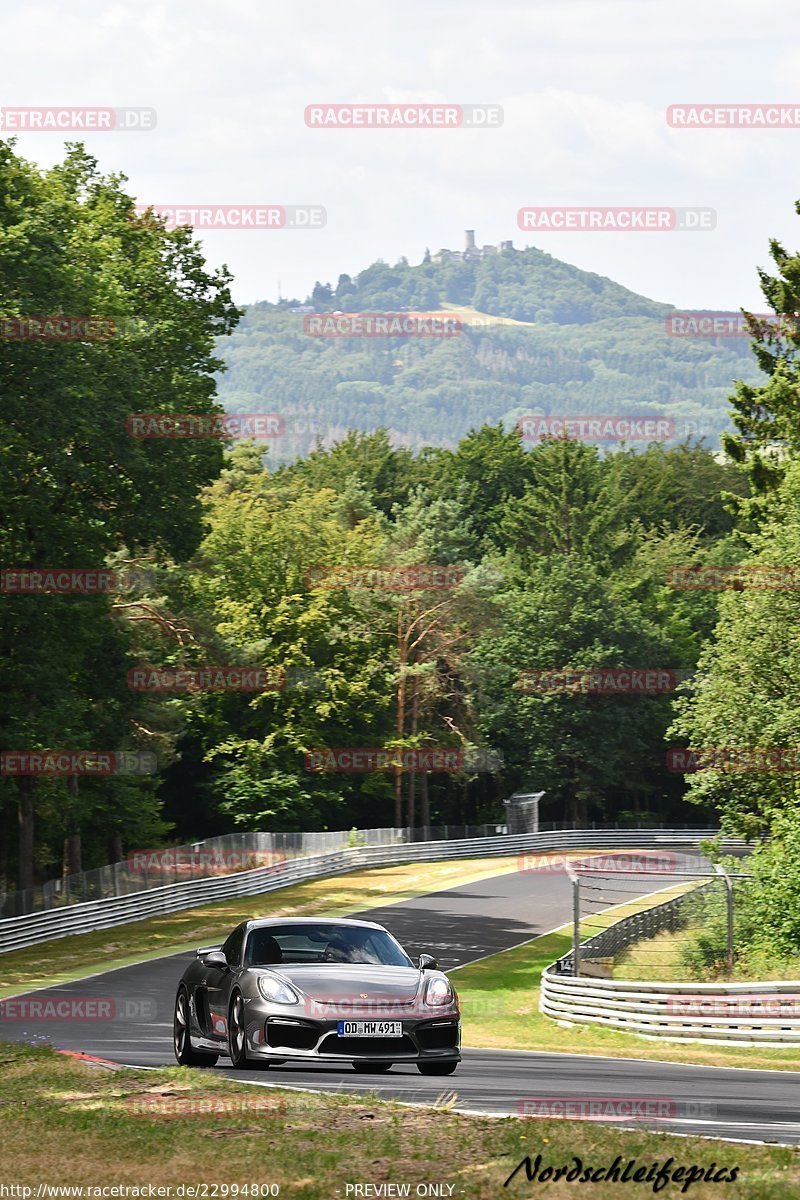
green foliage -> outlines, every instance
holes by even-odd
[[[743,588],[722,593],[719,599],[719,619],[711,639],[704,645],[698,664],[702,679],[693,694],[680,699],[670,735],[693,747],[790,748],[800,745],[800,652],[793,632],[800,620],[800,593],[789,577],[788,586]],[[749,837],[769,831],[775,812],[794,807],[800,797],[797,772],[729,770],[701,770],[691,777],[688,799],[718,805],[728,828]],[[750,536],[738,560],[762,570],[774,566],[778,572],[800,572],[800,463],[791,462],[761,532]]]
[[[476,306],[463,313],[463,330],[454,337],[319,337],[304,332],[304,315],[291,312],[288,305],[251,305],[237,331],[218,347],[228,369],[220,384],[220,397],[228,411],[279,412],[285,419],[285,433],[270,446],[271,455],[284,462],[311,451],[320,437],[327,446],[355,431],[389,430],[392,442],[418,451],[427,446],[454,448],[473,429],[500,422],[509,430],[527,415],[629,415],[673,418],[675,443],[696,435],[712,446],[729,423],[730,380],[739,377],[756,386],[764,380],[743,339],[702,339],[668,336],[663,318],[670,308],[635,296],[605,280],[598,290],[592,277],[542,254],[541,270],[536,269],[538,250],[501,255],[502,265],[521,277],[513,287],[531,298],[505,308],[504,291],[490,301],[466,288],[450,301],[453,266],[391,268],[379,263],[376,278],[391,279],[425,271],[436,284],[436,296],[417,304],[409,287],[365,287],[329,304],[328,309],[358,311],[439,310],[442,304]],[[580,323],[565,318],[575,311],[566,303],[549,304],[550,293],[566,286],[560,270],[568,271],[576,305],[584,311]],[[466,280],[490,266],[458,265]],[[492,321],[492,313],[533,323],[515,325]]]
[[[308,336],[289,304],[253,306],[237,331],[227,272],[208,273],[190,233],[136,217],[122,178],[105,178],[80,148],[51,171],[39,172],[0,142],[0,280],[7,314],[98,313],[125,319],[110,341],[73,343],[0,342],[2,477],[9,518],[0,532],[2,562],[20,567],[145,562],[156,574],[136,595],[12,597],[5,606],[1,683],[9,747],[156,747],[162,771],[155,779],[3,781],[3,825],[33,832],[38,873],[55,872],[64,838],[82,833],[89,866],[119,846],[159,839],[174,820],[179,838],[231,829],[357,828],[407,822],[464,823],[501,818],[501,800],[516,788],[546,789],[543,820],[685,821],[682,779],[664,770],[665,734],[788,741],[797,734],[796,593],[696,594],[668,587],[669,568],[735,562],[744,550],[765,563],[800,563],[800,476],[792,463],[771,517],[755,540],[743,543],[721,493],[746,496],[744,475],[690,441],[608,452],[562,437],[529,447],[513,426],[526,413],[669,415],[721,426],[730,377],[747,372],[743,349],[666,337],[663,306],[535,251],[506,251],[479,262],[377,263],[355,277],[314,285],[318,309],[384,310],[464,306],[524,323],[469,325],[454,339],[327,340]],[[214,413],[223,354],[231,370],[219,393],[230,410],[281,412],[288,428],[268,470],[262,444],[241,443],[228,453],[211,439],[132,439],[124,431],[131,411]],[[307,769],[306,756],[317,747],[482,747],[503,756],[503,770],[361,774]],[[519,686],[522,670],[695,668],[709,671],[677,702],[669,695],[535,694]],[[129,668],[140,665],[185,667],[236,664],[284,673],[285,685],[254,692],[133,693],[126,685]],[[693,780],[692,800],[719,806],[729,828],[765,830],[798,798],[791,777],[763,781]],[[453,587],[327,586],[314,569],[417,566],[459,567]]]
[[[732,457],[746,466],[756,499],[743,506],[741,514],[756,517],[764,508],[763,500],[779,486],[787,457],[793,459],[800,453],[800,251],[790,255],[774,238],[770,243],[770,254],[777,270],[775,276],[759,269],[761,290],[776,320],[769,321],[753,316],[747,320],[753,337],[753,350],[760,369],[768,378],[766,383],[740,380],[732,398],[734,423],[738,432],[725,437],[725,446]],[[800,200],[794,209],[800,216]]]
[[[97,316],[113,321],[113,336],[101,340],[51,341],[0,339],[0,486],[5,514],[0,533],[0,558],[5,569],[71,567],[100,570],[114,556],[188,555],[201,537],[199,489],[218,472],[223,448],[211,439],[135,439],[126,432],[127,417],[136,412],[218,413],[213,375],[223,364],[214,356],[215,339],[230,332],[240,314],[231,301],[227,271],[207,272],[200,251],[185,229],[167,233],[158,223],[138,219],[122,177],[104,177],[82,147],[70,147],[63,162],[43,172],[16,155],[12,143],[0,141],[0,286],[4,316]],[[7,748],[113,750],[150,745],[135,699],[126,687],[126,670],[135,661],[128,635],[134,606],[143,619],[148,608],[141,597],[117,595],[112,596],[16,595],[4,603],[0,640],[0,713]],[[35,847],[39,867],[48,865],[61,838],[85,830],[90,859],[105,861],[111,839],[159,836],[164,830],[155,796],[156,779],[33,780],[25,777],[1,781],[5,825],[17,805],[21,832],[20,882],[30,884],[34,864],[29,849],[35,821],[47,831]]]
[[[356,311],[437,309],[443,301],[474,306],[488,313],[512,317],[518,320],[567,324],[583,324],[617,316],[665,316],[671,306],[646,299],[601,276],[580,270],[532,246],[522,251],[510,250],[473,262],[454,261],[410,267],[406,260],[393,267],[377,262],[359,273],[354,279],[343,275],[332,294],[317,283],[309,301],[335,310]]]
[[[734,964],[736,973],[752,978],[794,978],[800,968],[800,814],[794,809],[773,815],[769,840],[758,843],[746,863],[732,858],[724,864],[731,873],[740,873],[746,867],[747,879],[734,879]],[[689,901],[686,908],[688,936],[681,953],[682,962],[693,978],[724,978],[727,970],[727,906],[724,887],[720,886]]]

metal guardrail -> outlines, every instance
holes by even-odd
[[[363,845],[482,838],[508,833],[547,832],[596,827],[574,823],[537,823],[530,826],[509,829],[505,823],[417,827],[413,832],[403,828],[375,828],[303,832],[289,831],[236,832],[188,843],[147,850],[133,850],[124,860],[49,880],[28,889],[0,890],[0,919],[24,916],[62,906],[142,892],[166,885],[239,872],[284,861],[289,858],[306,857]],[[604,828],[618,828],[605,823]]]
[[[302,857],[340,850],[352,845],[382,844],[406,841],[405,831],[386,828],[313,832],[238,832],[196,841],[192,843],[149,850],[132,851],[127,859],[47,881],[32,888],[13,891],[0,897],[0,918],[24,916],[66,905],[142,892],[168,884],[197,880],[282,862],[289,858]],[[463,832],[462,836],[481,836],[487,833],[487,827]]]
[[[759,981],[743,983],[696,983],[616,980],[572,975],[574,957],[569,953],[544,970],[541,981],[540,1010],[544,1015],[567,1025],[597,1025],[630,1032],[649,1039],[662,1038],[684,1042],[703,1042],[730,1045],[780,1045],[800,1043],[800,981]],[[604,957],[642,937],[649,937],[677,923],[683,902],[713,885],[713,881],[643,912],[625,918],[580,945],[581,958]]]
[[[0,954],[66,936],[108,928],[235,897],[257,895],[303,882],[372,867],[467,857],[507,856],[524,853],[597,848],[696,848],[701,840],[715,836],[717,830],[628,830],[608,829],[556,831],[545,833],[365,846],[284,861],[274,866],[198,880],[175,883],[126,896],[114,896],[0,921]],[[726,843],[726,848],[741,847],[740,841]]]

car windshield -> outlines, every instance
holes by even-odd
[[[390,935],[384,930],[321,923],[317,925],[280,925],[252,929],[248,935],[245,962],[247,966],[263,966],[281,963],[332,963],[406,967],[413,966],[412,962]]]

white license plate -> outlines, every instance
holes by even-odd
[[[340,1020],[338,1024],[338,1035],[349,1037],[402,1037],[402,1021],[348,1021]]]

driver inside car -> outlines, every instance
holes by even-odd
[[[355,947],[349,946],[343,941],[339,939],[330,939],[322,957],[322,961],[327,962],[333,962],[346,963],[355,961],[359,961]]]

